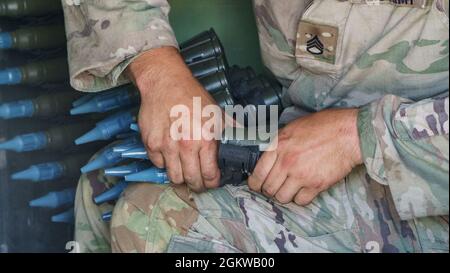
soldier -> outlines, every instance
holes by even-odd
[[[91,197],[104,179],[98,172],[81,177],[76,204],[76,238],[84,252],[106,251],[125,252],[449,252],[448,212],[449,204],[449,110],[448,89],[449,25],[447,0],[386,1],[344,0],[253,0],[264,62],[284,86],[285,100],[291,105],[281,117],[288,125],[279,132],[278,149],[263,155],[246,186],[217,188],[220,177],[216,161],[216,143],[212,141],[174,141],[167,137],[170,124],[169,109],[178,104],[192,105],[192,97],[201,97],[205,107],[214,102],[195,80],[177,51],[177,43],[168,21],[169,5],[165,0],[121,1],[64,0],[63,4],[65,13],[72,87],[94,93],[133,81],[140,90],[142,99],[139,121],[144,142],[155,165],[167,168],[173,186],[138,185],[130,186],[116,205],[110,226],[99,221],[101,213],[111,209],[94,206]]]

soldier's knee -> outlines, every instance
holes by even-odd
[[[161,199],[166,195],[172,196],[171,200],[177,199],[181,202],[188,203],[188,206],[195,207],[195,203],[193,202],[189,191],[186,185],[163,185],[144,183],[137,183],[129,185],[122,196],[122,199],[127,203],[133,204],[137,208],[143,211],[147,211],[149,210],[160,202],[165,201]]]
[[[126,201],[131,203],[138,208],[146,211],[148,207],[153,205],[157,203],[161,196],[170,186],[164,185],[153,184],[145,183],[138,183],[136,184],[132,184],[128,186],[124,193],[122,197]]]
[[[114,210],[111,226],[111,245],[114,252],[164,252],[170,239],[172,234],[180,234],[195,218],[196,214],[196,210],[189,198],[189,192],[186,186],[174,186],[147,184],[135,184],[129,186],[117,203]]]

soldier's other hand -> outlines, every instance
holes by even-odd
[[[198,120],[192,118],[193,113],[193,97],[201,98],[202,108],[208,105],[216,105],[215,101],[193,76],[191,72],[176,49],[171,47],[150,50],[139,57],[128,67],[128,72],[140,91],[141,95],[141,107],[138,119],[143,141],[146,146],[151,161],[159,168],[166,168],[171,181],[176,184],[186,183],[194,192],[201,192],[208,188],[214,188],[219,186],[220,174],[217,161],[218,143],[214,140],[207,140],[203,138],[198,140],[178,140],[171,135],[171,125],[177,119],[170,116],[173,106],[181,105],[186,106],[190,111],[190,126],[196,123],[198,129],[204,122],[200,116]]]
[[[265,152],[259,161],[252,175],[248,181],[250,189],[275,199],[279,202],[284,204],[292,202],[302,206],[308,205],[322,192],[327,190],[349,174],[355,166],[362,164],[362,160],[357,127],[358,109],[347,109],[343,110],[327,110],[297,120],[280,130],[277,140],[277,148],[273,151]]]

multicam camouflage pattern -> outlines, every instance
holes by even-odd
[[[194,202],[190,199],[189,192],[186,187],[182,188],[176,187],[166,187],[158,185],[145,184],[141,185],[137,184],[129,187],[117,204],[115,210],[111,227],[112,233],[112,249],[116,252],[161,252],[165,251],[167,245],[173,235],[186,235],[190,227],[195,221],[198,215]]]
[[[195,204],[188,202],[172,189],[146,185],[137,185],[130,188],[116,206],[113,219],[112,240],[113,250],[128,252],[152,251],[157,252],[369,252],[449,252],[448,210],[449,204],[449,108],[448,91],[449,39],[448,0],[431,0],[426,7],[399,7],[383,0],[378,5],[369,5],[362,1],[314,0],[254,0],[263,58],[266,65],[285,86],[285,101],[293,105],[283,113],[291,119],[298,113],[312,112],[335,107],[361,107],[358,123],[365,165],[356,169],[346,178],[305,208],[291,204],[284,206],[248,190],[247,186],[222,188],[193,196]],[[166,1],[87,1],[65,1],[64,5],[69,39],[69,54],[73,87],[86,91],[102,90],[127,81],[121,72],[131,60],[145,50],[163,45],[177,45],[166,19],[169,7]],[[332,62],[320,55],[296,54],[299,22],[336,28],[338,34]],[[133,15],[133,20],[120,19],[117,15],[123,12],[128,19]],[[85,191],[86,199],[90,198],[89,191]],[[157,21],[161,28],[152,24]]]
[[[75,240],[79,245],[79,251],[85,253],[106,253],[111,252],[111,239],[109,223],[104,222],[102,219],[102,214],[113,211],[114,207],[114,203],[105,203],[99,206],[94,203],[93,198],[113,187],[116,182],[117,184],[117,179],[104,176],[103,171],[99,170],[81,175],[78,185],[75,203]],[[96,155],[102,152],[104,149],[103,149],[91,159],[95,159]]]
[[[167,1],[155,0],[128,1],[124,0],[62,0],[65,17],[68,46],[68,56],[70,63],[71,84],[76,90],[91,92],[100,91],[129,82],[123,72],[130,62],[141,53],[154,48],[165,46],[176,46],[177,42],[168,21],[168,15],[170,7]]]

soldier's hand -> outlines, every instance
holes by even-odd
[[[172,118],[170,114],[173,107],[179,105],[186,106],[190,111],[190,119],[187,125],[199,129],[204,122],[200,115],[199,119],[193,119],[193,97],[200,97],[202,102],[202,108],[208,105],[216,105],[215,101],[193,76],[176,49],[171,47],[166,47],[159,49],[154,49],[138,57],[129,67],[128,71],[141,93],[141,106],[139,116],[139,123],[144,144],[145,144],[150,158],[155,165],[160,168],[167,168],[168,175],[172,182],[176,184],[187,183],[192,190],[200,192],[208,188],[214,188],[219,186],[220,174],[217,161],[218,143],[214,140],[175,140],[171,134],[171,124],[180,117]]]
[[[305,206],[309,204],[322,192],[327,190],[349,174],[355,166],[362,164],[362,160],[357,127],[357,109],[347,109],[345,110],[328,110],[297,120],[280,130],[277,141],[277,150],[265,152],[259,161],[252,175],[248,181],[250,189],[276,199],[281,203],[289,203],[293,201],[299,205]]]

